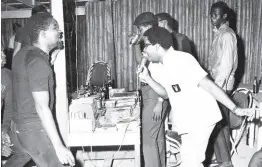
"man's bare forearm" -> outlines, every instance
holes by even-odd
[[[135,56],[137,64],[140,64],[142,57],[142,52],[139,44],[133,46],[135,50]]]
[[[149,76],[147,80],[146,80],[150,87],[160,96],[164,99],[168,99],[168,96],[166,91],[162,85],[158,83],[153,79],[150,77]]]
[[[58,134],[58,133],[54,120],[53,116],[51,112],[51,111],[48,106],[36,106],[36,109],[41,121],[45,131],[50,139],[52,143],[54,146],[62,144],[61,140]]]
[[[199,86],[200,86],[208,92],[218,101],[227,107],[228,109],[233,110],[236,106],[233,101],[229,98],[225,91],[217,85],[207,77],[204,78],[200,81]]]

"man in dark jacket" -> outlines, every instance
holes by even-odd
[[[180,51],[186,52],[192,54],[191,46],[190,41],[186,35],[182,34],[177,32],[178,26],[177,21],[173,18],[167,13],[159,13],[156,15],[158,19],[158,26],[167,29],[171,34],[174,40],[174,49]]]

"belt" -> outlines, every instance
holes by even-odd
[[[140,84],[143,88],[143,86],[147,86],[149,84],[142,82]]]

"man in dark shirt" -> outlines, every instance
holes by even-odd
[[[177,32],[177,29],[178,25],[175,19],[171,17],[168,13],[158,13],[156,15],[158,19],[158,26],[167,29],[171,34],[174,40],[174,49],[180,51],[186,52],[192,54],[191,46],[190,41],[186,35],[182,34]]]
[[[13,71],[13,111],[11,127],[12,132],[10,136],[15,148],[14,156],[13,154],[4,166],[22,166],[28,162],[31,157],[38,166],[63,167],[63,164],[67,164],[74,165],[74,158],[71,153],[62,143],[57,131],[52,113],[52,111],[54,100],[54,82],[53,73],[49,59],[49,52],[57,46],[58,42],[60,42],[60,31],[57,21],[48,13],[39,13],[28,19],[27,28],[32,42],[32,46],[27,46],[22,48],[13,59],[12,69]]]
[[[31,46],[31,41],[29,35],[28,29],[27,29],[26,26],[22,27],[18,29],[17,30],[16,35],[15,35],[13,56],[13,58],[16,54],[22,47],[27,46]],[[47,10],[45,6],[41,5],[37,6],[34,6],[36,7],[32,8],[31,14],[32,16],[38,13],[48,12],[47,11]]]

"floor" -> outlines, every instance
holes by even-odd
[[[255,146],[252,148],[251,148],[247,145],[246,144],[246,138],[243,138],[240,143],[237,150],[239,154],[240,155],[235,154],[233,155],[232,160],[234,167],[248,167],[248,164],[252,156],[257,150],[256,144],[255,142]]]
[[[232,160],[234,167],[248,167],[248,164],[252,156],[256,151],[257,150],[256,143],[256,141],[253,148],[250,148],[246,143],[246,135],[244,135],[238,147],[237,148],[238,154],[234,154],[232,158]],[[112,166],[117,167],[133,167],[134,165],[134,159],[131,159],[133,153],[132,152],[134,151],[128,151],[128,153],[124,153],[123,156],[123,157],[127,156],[126,159],[119,159],[111,161],[113,160],[112,159],[106,162],[105,161],[100,159],[101,160],[84,161],[84,164],[77,164],[76,167],[108,167],[112,163]],[[85,159],[87,158],[82,158]]]
[[[232,160],[234,167],[248,167],[248,164],[252,156],[257,150],[256,143],[258,141],[255,141],[255,144],[253,148],[249,148],[251,147],[246,144],[247,139],[245,134],[237,148],[238,154],[235,153],[232,157]],[[128,158],[130,159],[114,160],[112,163],[114,167],[124,167],[122,166],[129,167],[133,167],[134,165],[134,159],[132,159]],[[86,167],[94,167],[92,166],[99,167],[104,167],[106,163],[105,164],[104,160],[95,160],[91,161],[85,161],[84,165],[82,166]],[[83,165],[79,165],[81,166]]]

